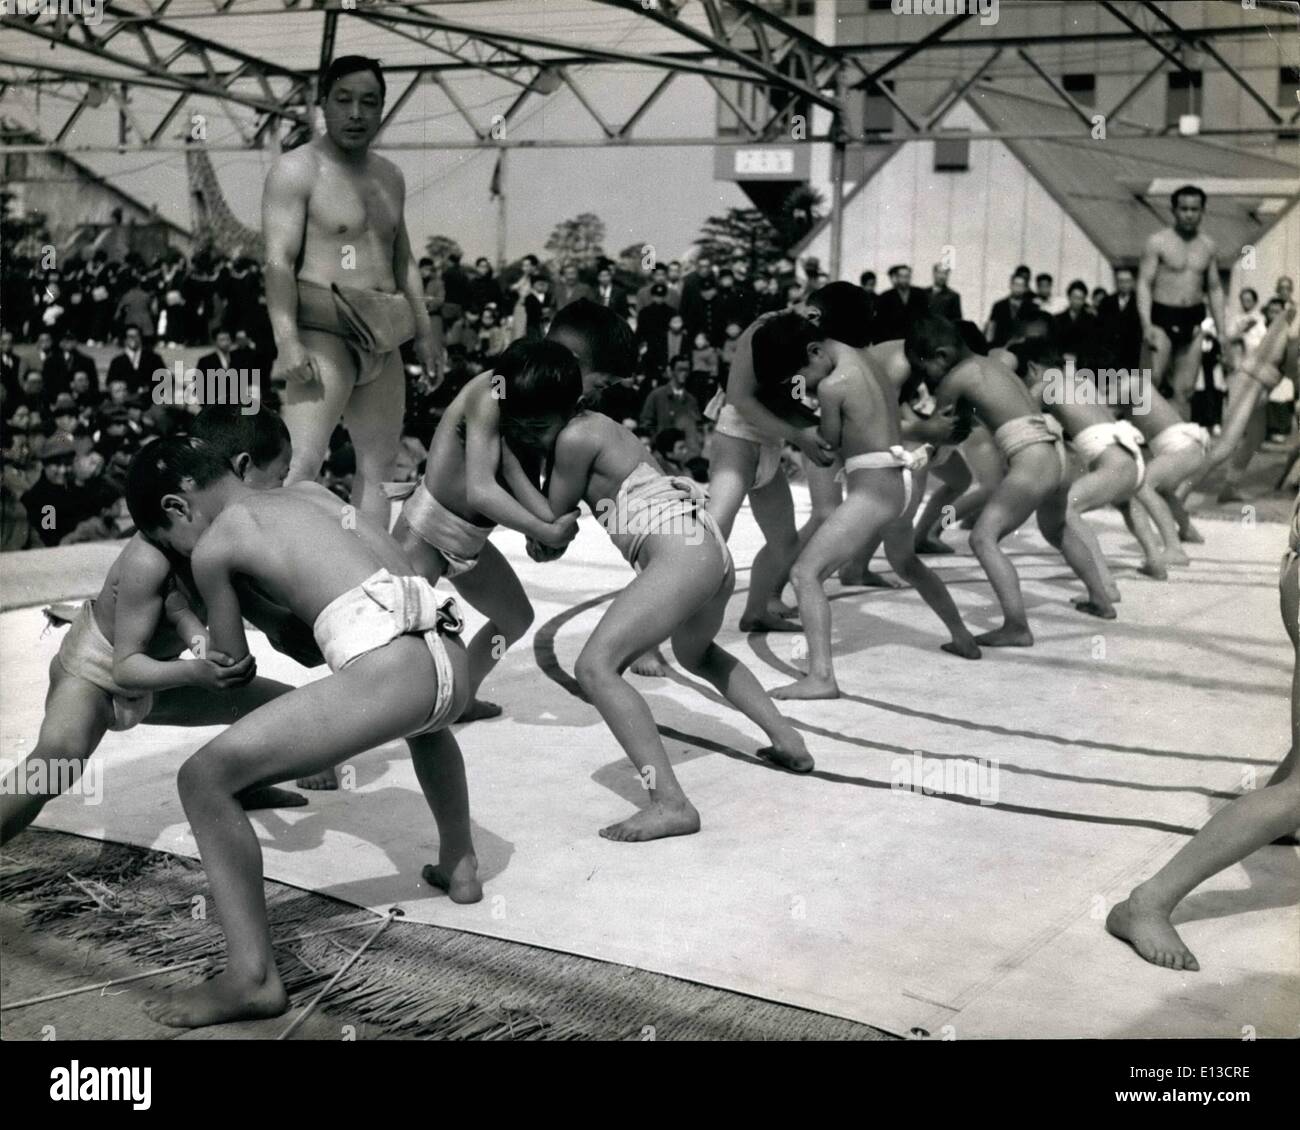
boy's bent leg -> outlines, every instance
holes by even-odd
[[[223,691],[213,691],[196,687],[171,688],[156,694],[154,707],[146,720],[147,724],[192,726],[231,725],[245,715],[294,689],[291,685],[259,676],[245,686]],[[305,806],[308,799],[298,793],[271,785],[253,785],[239,794],[240,805],[247,811]],[[337,781],[331,769],[328,783],[316,787],[337,788]]]
[[[789,573],[791,565],[799,553],[798,536],[794,521],[794,507],[788,481],[779,472],[769,483],[750,492],[751,510],[764,535],[765,541],[753,563],[747,600],[739,625],[741,631],[798,632],[800,627],[787,621],[773,606],[774,601],[779,605],[781,594],[777,587]]]
[[[943,554],[956,552],[943,541],[941,536],[951,523],[943,520],[955,518],[955,508],[948,510],[972,485],[973,476],[969,465],[960,451],[954,450],[946,461],[930,469],[932,476],[938,484],[920,512],[914,533],[916,552],[928,554]]]
[[[1100,558],[1100,547],[1093,548],[1087,535],[1092,533],[1070,504],[1067,490],[1062,488],[1053,493],[1038,509],[1037,521],[1044,538],[1065,557],[1072,570],[1088,589],[1089,597],[1086,601],[1075,601],[1074,605],[1080,611],[1105,619],[1114,619],[1116,615],[1112,598],[1107,587],[1107,576]]]
[[[175,1027],[190,1027],[281,1014],[289,1004],[275,967],[265,906],[260,843],[236,797],[252,783],[281,781],[317,771],[413,730],[426,718],[436,678],[434,663],[422,638],[404,636],[376,652],[364,655],[344,670],[278,698],[240,720],[186,761],[177,777],[181,799],[199,848],[226,942],[227,967],[220,975],[190,990],[147,1002],[146,1009],[157,1021]]]
[[[1106,925],[1109,932],[1126,941],[1148,962],[1177,970],[1199,970],[1198,962],[1171,924],[1170,917],[1177,904],[1200,883],[1276,839],[1294,832],[1300,824],[1300,778],[1295,775],[1237,798],[1225,805],[1155,876],[1134,888],[1129,897],[1111,910]]]
[[[56,657],[50,665],[50,686],[46,696],[45,713],[35,747],[11,772],[4,792],[0,796],[0,844],[5,843],[28,826],[48,802],[59,794],[74,767],[79,773],[113,722],[114,714],[111,696],[84,680],[67,674]]]
[[[468,792],[463,756],[454,734],[447,729],[407,739],[417,776],[436,823],[439,839],[439,856],[437,864],[428,864],[421,871],[426,882],[447,892],[452,901],[463,904],[478,902],[482,897],[482,888],[477,871],[477,860],[473,845]]]
[[[469,605],[486,617],[486,622],[476,633],[468,645],[470,701],[458,721],[470,721],[496,717],[504,712],[498,704],[480,700],[477,695],[482,682],[503,656],[505,652],[526,634],[534,619],[534,611],[518,577],[505,558],[490,542],[485,543],[474,568],[452,579],[452,584]]]
[[[791,570],[791,581],[798,597],[800,617],[808,643],[809,674],[772,692],[773,699],[817,699],[838,697],[839,689],[835,679],[832,659],[830,605],[824,591],[825,579],[879,535],[886,525],[901,513],[903,500],[902,473],[896,468],[852,472],[846,500],[818,530]]]
[[[815,766],[802,737],[789,721],[779,713],[770,697],[749,669],[734,656],[716,644],[716,636],[724,616],[728,600],[734,589],[734,577],[728,577],[727,581],[708,603],[679,626],[672,636],[673,651],[685,670],[708,681],[733,706],[762,728],[772,744],[758,751],[760,755],[789,770],[802,773],[811,771]]]
[[[972,530],[970,545],[988,578],[1001,607],[1004,623],[999,629],[976,636],[976,642],[983,646],[1031,646],[1033,642],[1018,575],[1010,559],[1000,548],[999,541],[1019,527],[1041,504],[1046,496],[1056,490],[1060,472],[1058,456],[1053,445],[1039,444],[1019,452],[1013,465],[990,496]]]
[[[943,580],[917,556],[912,525],[904,517],[889,524],[886,528],[883,540],[886,555],[891,567],[903,582],[915,588],[929,606],[939,617],[951,635],[951,642],[941,645],[942,650],[966,659],[980,659],[981,653],[978,645],[964,622]]]
[[[623,677],[621,672],[632,659],[664,640],[666,632],[696,612],[717,591],[717,575],[697,568],[689,557],[681,568],[670,555],[653,561],[616,597],[586,643],[576,663],[574,675],[637,770],[650,797],[650,805],[625,820],[600,830],[602,837],[622,841],[639,841],[693,833],[699,830],[699,816],[678,783],[647,703]]]

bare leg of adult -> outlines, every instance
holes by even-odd
[[[405,404],[405,378],[399,353],[394,352],[388,358],[383,370],[374,380],[354,388],[343,415],[343,424],[347,428],[356,456],[356,468],[350,501],[359,512],[386,529],[390,526],[390,502],[381,489],[382,482],[392,477],[400,440]]]

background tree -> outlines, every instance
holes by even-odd
[[[440,264],[446,264],[451,254],[463,255],[463,251],[459,243],[453,238],[443,235],[433,235],[426,241],[425,254]]]
[[[732,208],[722,215],[708,217],[695,244],[700,254],[715,259],[745,258],[752,274],[775,265],[781,258],[790,256],[790,249],[806,236],[822,216],[822,196],[809,186],[800,185],[790,191],[777,211],[771,215],[757,208]]]
[[[583,213],[574,218],[563,221],[554,228],[545,245],[545,251],[549,253],[552,260],[562,263],[573,260],[581,270],[592,271],[598,260],[604,256],[603,244],[606,234],[605,223],[593,213]]]

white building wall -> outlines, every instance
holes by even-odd
[[[950,248],[953,267],[950,285],[961,293],[965,316],[983,325],[993,302],[1007,293],[1009,276],[1018,264],[1027,264],[1035,274],[1043,270],[1054,275],[1061,293],[1070,280],[1081,277],[1090,287],[1113,285],[1106,257],[1002,142],[973,143],[970,148],[970,168],[964,172],[934,172],[934,143],[916,142],[903,145],[846,206],[841,277],[854,282],[863,270],[872,269],[879,275],[881,289],[888,285],[884,272],[897,262],[911,265],[916,285],[929,286],[931,266]],[[943,126],[988,132],[978,115],[962,102],[943,119]],[[819,256],[824,265],[830,262],[830,232],[828,224],[810,244],[805,254]],[[829,184],[814,182],[829,200]]]
[[[1232,270],[1229,284],[1228,309],[1230,313],[1240,309],[1237,297],[1243,288],[1250,287],[1256,290],[1262,301],[1273,293],[1279,276],[1286,275],[1295,280],[1300,273],[1300,202],[1292,205],[1277,224],[1266,232],[1254,246],[1253,267],[1244,255],[1236,261]]]

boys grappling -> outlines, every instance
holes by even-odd
[[[455,902],[480,900],[464,768],[459,746],[446,727],[457,719],[468,698],[467,667],[454,600],[441,601],[391,537],[314,482],[259,493],[238,479],[227,463],[198,441],[161,439],[140,450],[128,476],[127,504],[140,532],[167,552],[190,557],[197,590],[207,608],[212,646],[240,663],[249,653],[235,581],[243,576],[312,629],[332,674],[288,693],[246,715],[186,761],[177,777],[180,795],[205,867],[227,945],[227,967],[210,981],[145,1006],[160,1023],[183,1028],[281,1014],[289,1001],[276,970],[264,899],[260,844],[235,797],[242,789],[319,772],[363,751],[404,736],[440,833],[439,864],[423,870],[426,881],[446,889]]]

